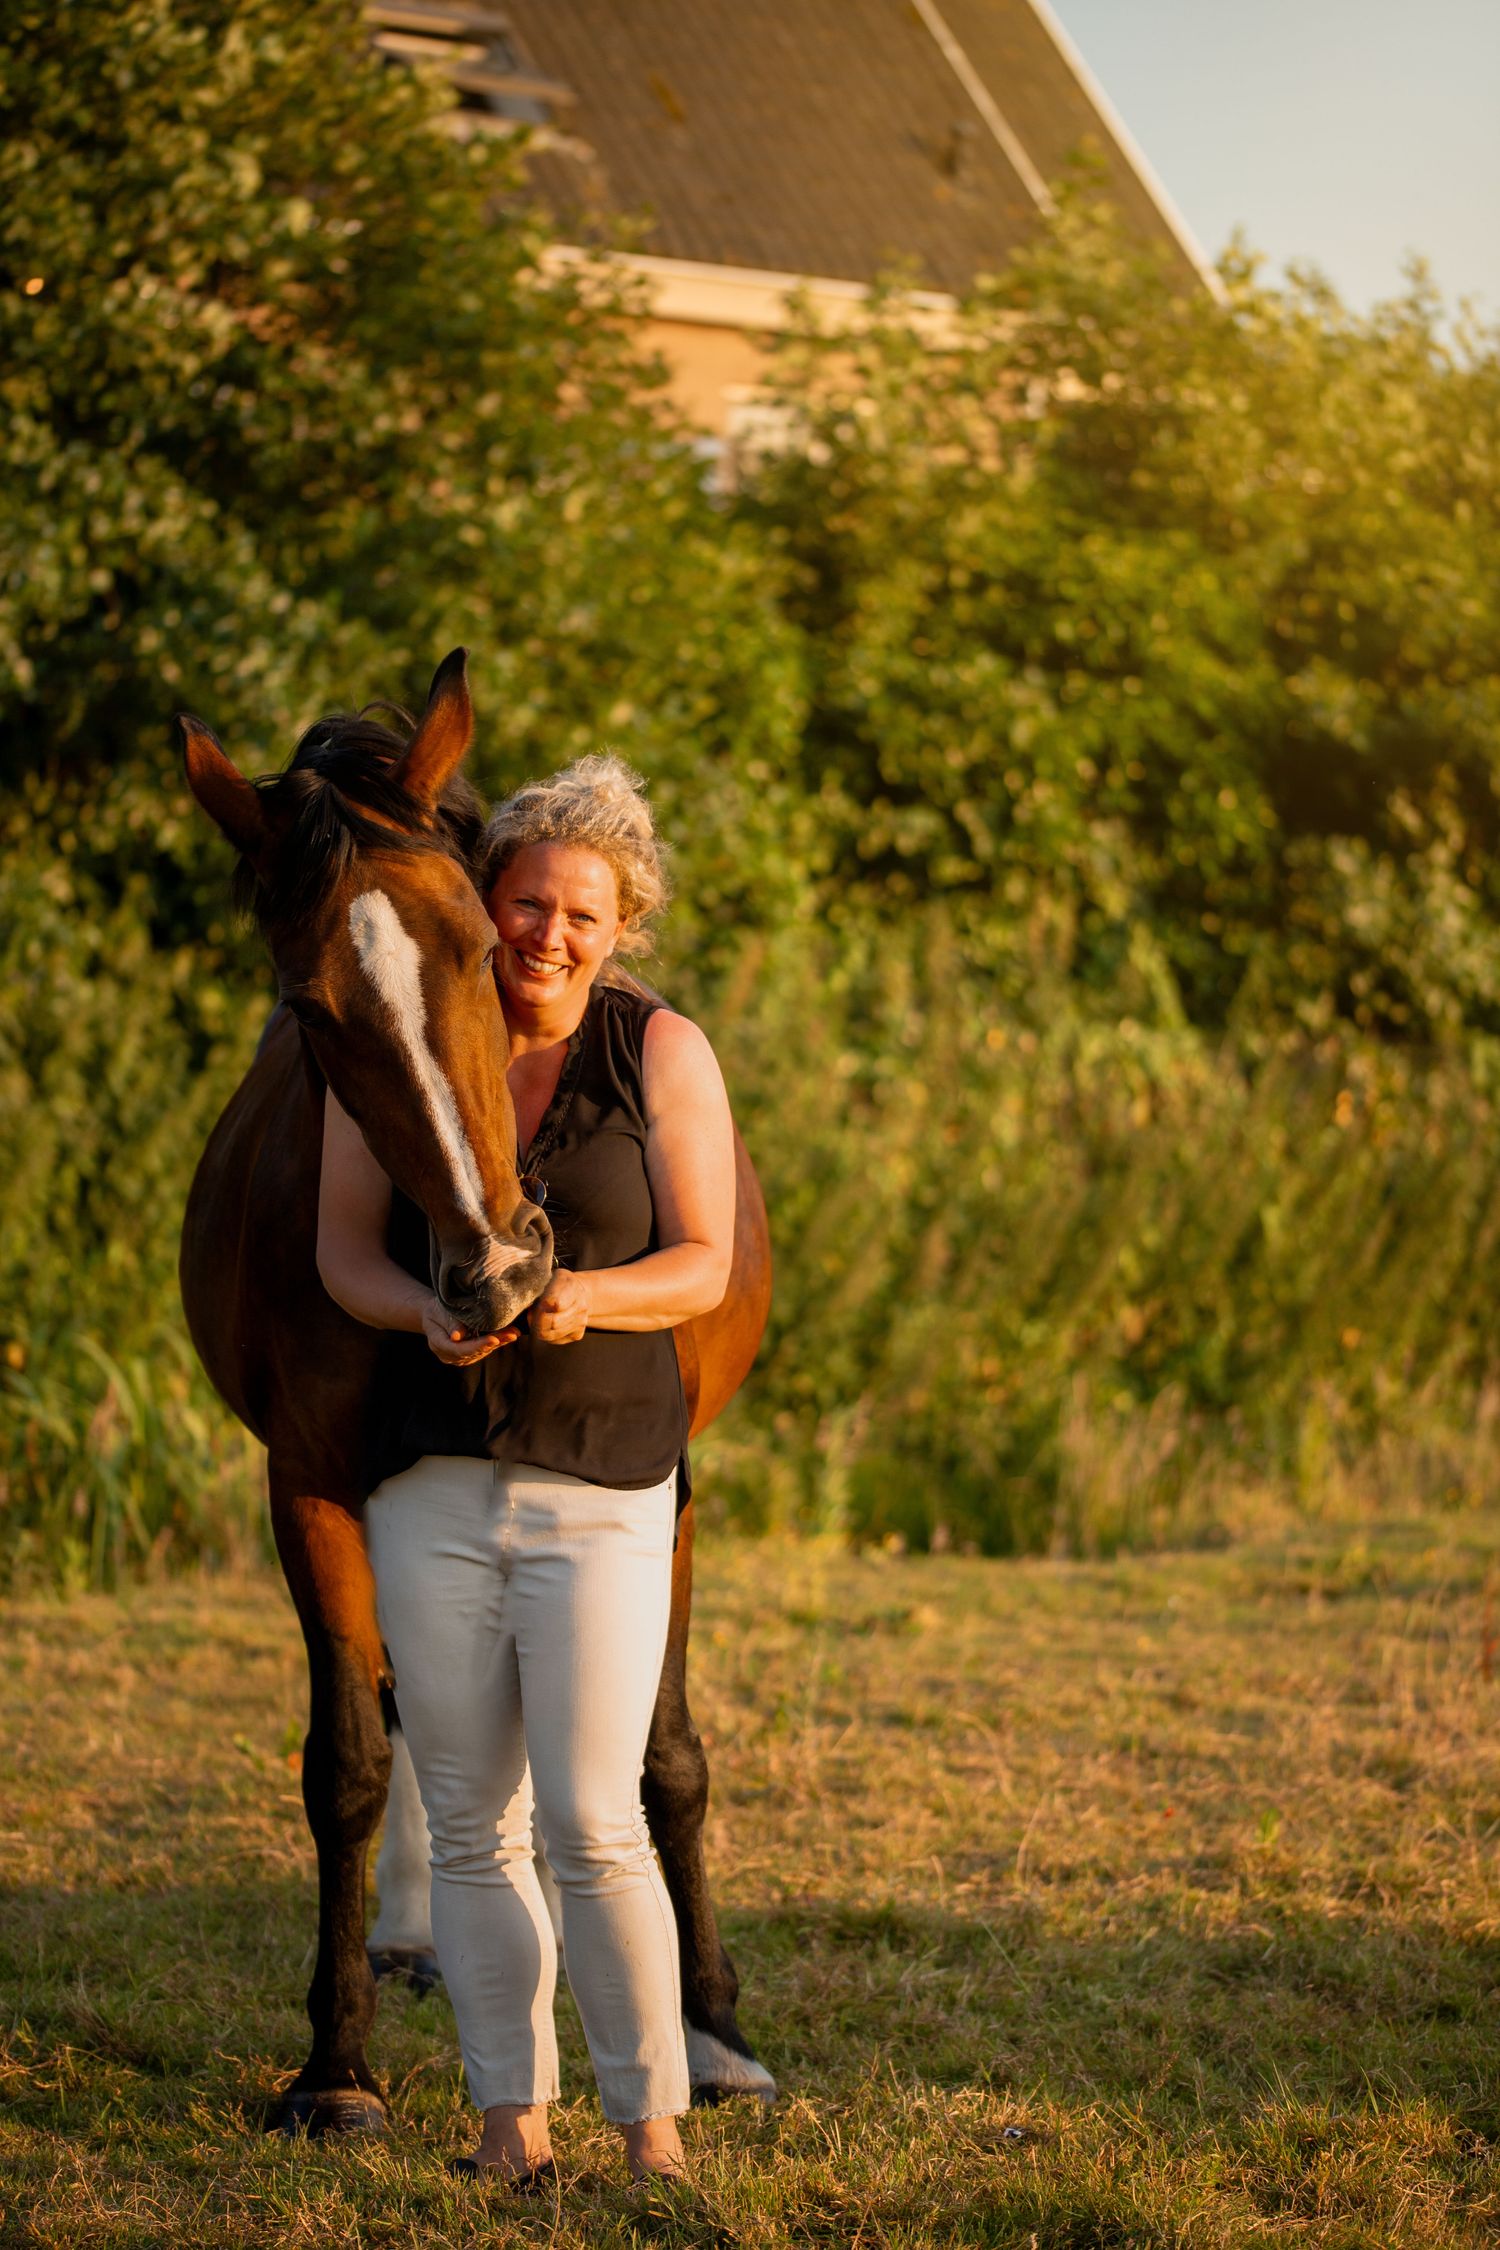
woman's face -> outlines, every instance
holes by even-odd
[[[523,847],[498,878],[485,904],[500,936],[494,963],[503,994],[525,1010],[547,1009],[586,993],[624,928],[614,870],[600,854],[586,848],[546,843]]]

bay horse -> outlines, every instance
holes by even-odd
[[[274,1539],[306,1643],[311,1699],[301,1783],[320,1879],[316,1961],[306,2003],[313,2036],[305,2063],[272,2109],[273,2130],[382,2130],[387,2106],[365,2055],[377,1994],[364,1928],[367,1848],[385,1805],[393,1755],[381,1702],[400,1704],[380,1636],[362,1529],[368,1438],[391,1377],[390,1339],[346,1315],[321,1286],[315,1252],[325,1088],[333,1087],[412,1216],[425,1215],[432,1284],[459,1326],[480,1334],[504,1327],[541,1293],[552,1273],[550,1228],[519,1187],[505,1029],[489,961],[495,935],[473,881],[482,810],[460,771],[474,731],[463,649],[439,666],[421,720],[399,733],[364,714],[314,725],[279,777],[248,781],[201,720],[180,716],[190,790],[240,856],[236,889],[255,912],[279,977],[279,1000],[251,1066],[209,1138],[188,1196],[180,1259],[182,1297],[193,1342],[218,1393],[266,1447]],[[678,1920],[685,2025],[695,2102],[776,2091],[736,2024],[737,1977],[719,1938],[701,1847],[709,1774],[684,1687],[694,1546],[691,1502],[681,1516],[673,1566],[671,1628],[641,1781],[645,1810]],[[769,1301],[769,1247],[763,1198],[738,1139],[734,1272],[722,1307],[674,1331],[694,1434],[710,1423],[742,1383],[760,1341]],[[428,1971],[425,1850],[413,1848],[411,1766],[399,1761],[406,1796],[391,1811],[390,1882],[407,1893],[381,1916],[416,1933],[414,1943],[373,1949]],[[381,960],[370,959],[370,926],[383,931]]]

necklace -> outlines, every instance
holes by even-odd
[[[523,1170],[519,1151],[517,1158],[518,1183],[524,1196],[539,1208],[545,1208],[548,1192],[545,1168],[554,1154],[569,1112],[583,1064],[587,1014],[570,1036],[562,1069],[552,1097],[527,1150]]]

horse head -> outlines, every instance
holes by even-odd
[[[427,1215],[433,1242],[433,1284],[457,1324],[479,1334],[503,1327],[539,1294],[551,1275],[552,1245],[548,1221],[521,1193],[515,1162],[515,1118],[507,1084],[508,1044],[490,963],[496,935],[473,886],[469,862],[481,828],[478,802],[459,772],[474,730],[462,648],[438,667],[424,714],[408,738],[363,714],[323,721],[306,732],[282,775],[253,782],[242,775],[201,720],[181,715],[188,782],[196,799],[242,856],[238,890],[254,910],[277,969],[281,1000],[296,1018],[313,1059],[393,1183]]]

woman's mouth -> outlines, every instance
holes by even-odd
[[[542,978],[549,978],[565,973],[568,963],[548,960],[517,950],[516,959],[529,975]]]

